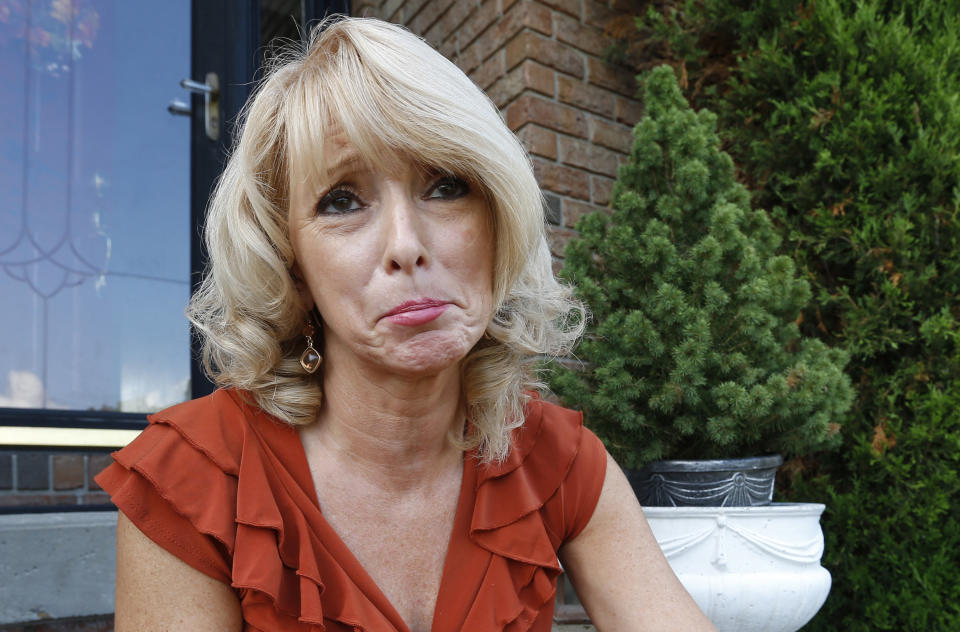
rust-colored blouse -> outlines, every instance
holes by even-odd
[[[246,631],[408,631],[405,623],[321,514],[308,464],[296,430],[252,406],[236,391],[220,390],[207,397],[181,404],[151,416],[148,428],[128,446],[112,455],[116,461],[95,478],[116,504],[149,538],[199,571],[231,585],[239,597]],[[559,566],[556,551],[581,531],[593,514],[605,475],[605,448],[582,424],[582,414],[535,399],[528,404],[525,424],[514,431],[514,444],[508,459],[502,464],[484,467],[469,453],[465,456],[462,485],[431,629],[438,631],[550,631]]]

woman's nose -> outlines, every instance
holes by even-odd
[[[383,214],[384,228],[384,244],[383,265],[388,273],[401,272],[413,273],[416,268],[428,266],[428,258],[425,245],[423,218],[419,216],[416,202],[408,195],[396,195],[387,197]]]

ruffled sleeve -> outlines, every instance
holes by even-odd
[[[220,390],[207,397],[182,404],[149,417],[150,425],[129,446],[113,454],[115,462],[95,478],[116,504],[144,534],[190,566],[233,587],[240,602],[246,630],[354,630],[353,624],[336,622],[338,615],[347,618],[368,616],[372,609],[361,604],[351,608],[351,598],[360,592],[341,571],[330,570],[321,581],[320,565],[335,565],[306,519],[307,513],[320,511],[305,488],[307,472],[292,473],[274,463],[303,463],[302,449],[294,429],[245,404],[241,393]],[[325,613],[322,602],[333,603]]]
[[[534,398],[528,405],[526,423],[515,431],[513,448],[507,460],[500,464],[480,468],[478,473],[475,505],[469,532],[472,541],[494,554],[463,629],[520,631],[527,630],[549,630],[558,575],[562,573],[556,553],[562,545],[575,537],[587,524],[594,511],[604,481],[606,462],[605,449],[593,433],[583,427],[581,414]]]
[[[96,477],[97,483],[110,494],[113,502],[140,530],[162,547],[194,568],[219,581],[231,583],[231,557],[234,545],[234,525],[227,512],[218,511],[235,499],[236,487],[223,472],[184,441],[174,429],[162,424],[151,424],[127,447],[113,454],[115,462]]]

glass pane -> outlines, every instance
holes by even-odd
[[[177,83],[190,71],[190,0],[0,0],[0,209],[0,406],[94,410],[150,411],[181,401],[189,395],[189,329],[183,311],[189,297],[189,118],[171,116],[165,108],[172,98],[187,98]]]

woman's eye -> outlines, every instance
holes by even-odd
[[[317,210],[318,214],[339,214],[348,213],[362,208],[362,205],[353,192],[343,189],[337,189],[325,195],[319,202],[317,206]]]
[[[462,197],[466,195],[470,192],[470,188],[465,180],[448,175],[437,180],[428,191],[427,199],[454,199]]]

